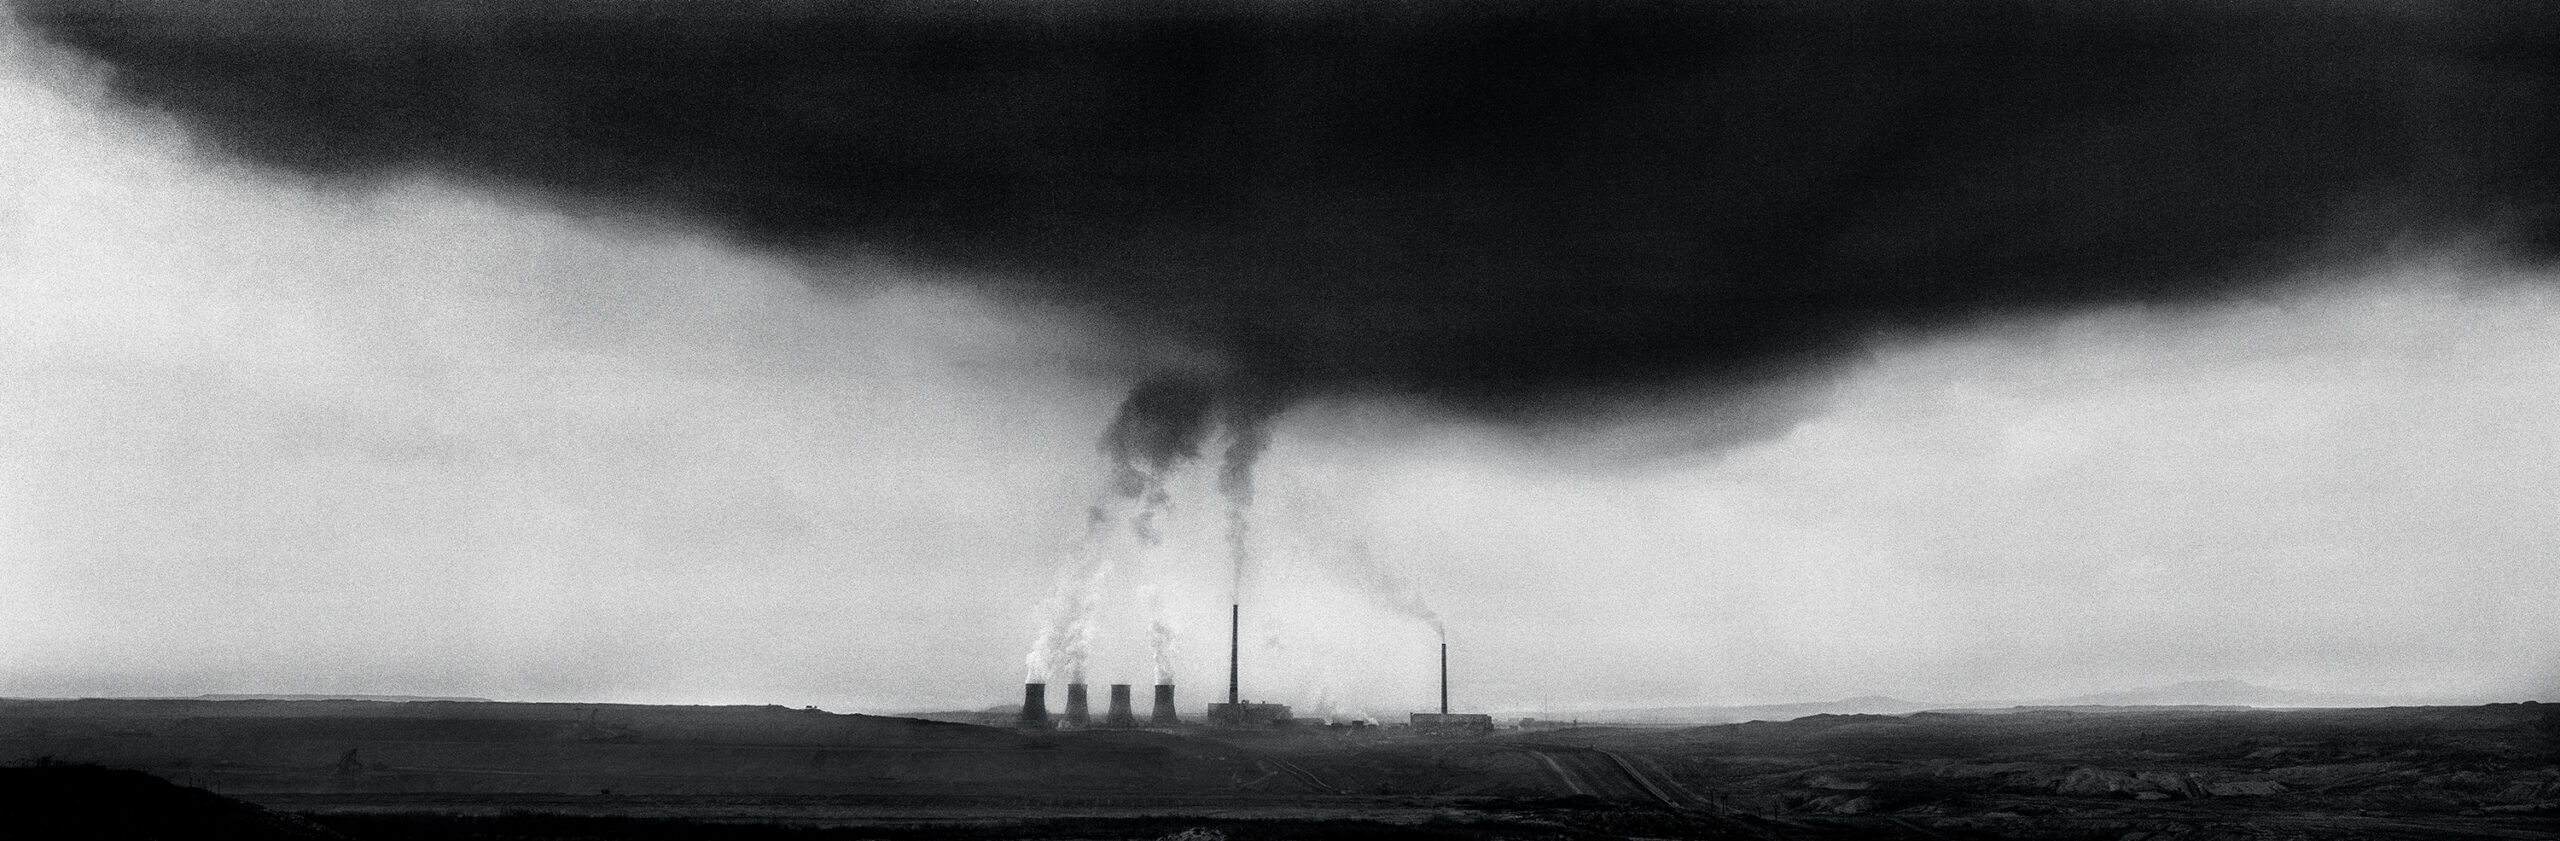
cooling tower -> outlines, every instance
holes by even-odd
[[[1131,728],[1136,726],[1132,705],[1131,686],[1126,684],[1112,684],[1110,688],[1110,698],[1104,726],[1112,728]]]
[[[1066,706],[1062,726],[1070,728],[1084,728],[1090,725],[1087,684],[1080,682],[1068,684]]]
[[[1150,724],[1156,726],[1172,726],[1181,724],[1175,705],[1175,688],[1174,684],[1155,684],[1153,707]]]
[[[1050,725],[1045,705],[1045,684],[1035,682],[1025,684],[1024,700],[1018,722],[1019,727],[1027,729],[1047,729]]]

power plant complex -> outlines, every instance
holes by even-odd
[[[1151,714],[1142,725],[1133,712],[1131,684],[1109,684],[1109,707],[1098,724],[1090,715],[1088,685],[1082,682],[1067,683],[1064,714],[1053,719],[1047,708],[1047,684],[1042,682],[1025,683],[1023,701],[1015,726],[1025,729],[1157,729],[1190,725],[1177,713],[1174,683],[1155,684]],[[1209,703],[1197,724],[1207,727],[1244,730],[1288,728],[1299,723],[1286,704],[1249,702],[1240,697],[1240,657],[1241,605],[1231,604],[1229,677],[1225,701]],[[1441,734],[1469,734],[1493,731],[1491,715],[1449,712],[1447,643],[1440,644],[1438,713],[1412,712],[1407,724],[1418,732]]]

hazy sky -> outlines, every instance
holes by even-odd
[[[244,692],[464,695],[523,700],[805,704],[865,712],[989,706],[1016,698],[1026,652],[1083,559],[1096,559],[1092,682],[1151,682],[1149,624],[1170,623],[1188,706],[1222,686],[1230,565],[1214,462],[1171,474],[1159,547],[1115,533],[1077,548],[1110,469],[1095,444],[1132,382],[1221,357],[1178,330],[1152,334],[1016,288],[1025,280],[984,266],[775,249],[667,214],[599,210],[430,166],[329,179],[241,161],[184,120],[111,97],[105,68],[9,26],[0,36],[0,696],[179,695]],[[2043,697],[2228,677],[2290,688],[2489,700],[2560,694],[2560,423],[2560,284],[2483,229],[2288,261],[2165,303],[2084,302],[1844,332],[1819,359],[1753,385],[1668,376],[1558,398],[1530,417],[1483,408],[1575,371],[1541,373],[1451,401],[1446,370],[1337,363],[1359,387],[1315,391],[1279,412],[1259,471],[1244,595],[1247,696],[1387,716],[1431,702],[1435,615],[1447,625],[1458,705],[1509,710],[1804,700],[1876,693],[1934,701]],[[1931,222],[1843,231],[1843,267],[1874,237],[1936,237]],[[2363,238],[2391,225],[2351,214],[2331,236]]]

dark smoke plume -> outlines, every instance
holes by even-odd
[[[1219,471],[1218,486],[1227,503],[1227,542],[1229,546],[1233,595],[1241,601],[1243,584],[1252,561],[1251,514],[1254,492],[1254,468],[1270,443],[1271,423],[1286,401],[1267,380],[1260,385],[1234,387],[1224,413],[1228,442]]]
[[[1115,466],[1113,489],[1123,497],[1136,497],[1174,467],[1197,458],[1207,433],[1213,396],[1210,390],[1197,381],[1171,376],[1160,376],[1138,383],[1124,399],[1101,442],[1101,449]]]
[[[1212,393],[1199,382],[1167,374],[1138,383],[1124,399],[1100,444],[1112,466],[1110,493],[1123,500],[1135,500],[1140,507],[1131,517],[1131,528],[1140,540],[1151,546],[1160,540],[1155,523],[1170,499],[1165,484],[1171,471],[1197,458],[1209,428]],[[1109,517],[1105,504],[1097,503],[1088,517],[1098,524]]]
[[[1112,463],[1111,496],[1139,502],[1138,512],[1131,516],[1132,530],[1150,546],[1159,540],[1153,523],[1169,500],[1166,482],[1174,470],[1199,458],[1202,446],[1215,431],[1223,430],[1227,442],[1218,468],[1217,486],[1227,503],[1228,541],[1235,580],[1240,584],[1249,561],[1249,516],[1253,495],[1253,469],[1270,440],[1269,424],[1285,403],[1269,381],[1254,383],[1235,377],[1214,385],[1178,374],[1162,374],[1140,382],[1125,398],[1103,438],[1101,448]],[[1109,518],[1107,501],[1094,507],[1089,517],[1098,523]]]
[[[1737,383],[1828,358],[1876,328],[1908,330],[2027,309],[2208,299],[2297,261],[2352,256],[2408,239],[2493,232],[2530,257],[2549,255],[2560,172],[2560,15],[2541,2],[1713,2],[1483,0],[718,2],[695,0],[345,3],[332,0],[20,0],[31,23],[110,66],[123,97],[175,116],[224,151],[329,180],[430,171],[550,197],[574,209],[699,220],[757,244],[823,258],[848,250],[886,252],[1013,279],[1010,293],[1069,304],[1210,350],[1238,370],[1281,372],[1288,394],[1397,391],[1489,412],[1523,414],[1674,380]],[[1262,427],[1243,417],[1227,464],[1247,478]],[[1139,432],[1136,464],[1185,451],[1153,430]]]

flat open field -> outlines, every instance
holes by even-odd
[[[2143,708],[1839,716],[1678,729],[1592,728],[1448,738],[1380,730],[1038,732],[770,707],[669,707],[456,702],[0,700],[0,761],[50,760],[129,768],[294,815],[350,838],[796,837],[1159,838],[1197,829],[1230,837],[1608,838],[2074,838],[2143,840],[2232,838],[2519,839],[2560,835],[2560,705],[2276,711]]]

